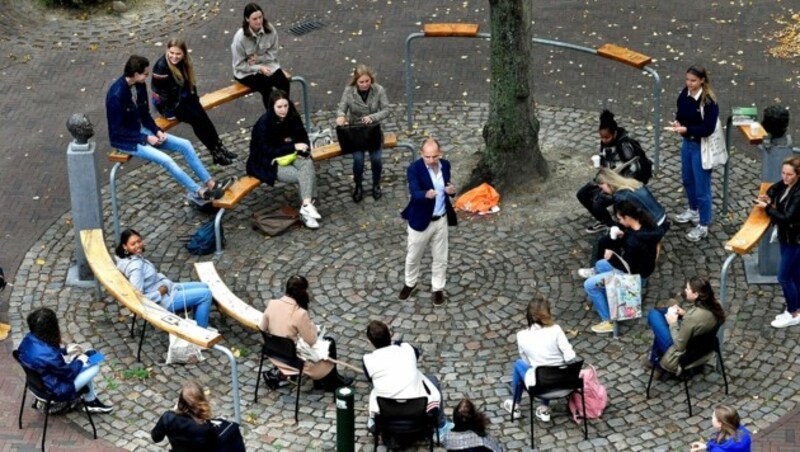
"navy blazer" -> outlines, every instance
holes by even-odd
[[[112,147],[129,152],[135,152],[138,145],[146,145],[148,134],[140,132],[142,125],[155,134],[161,130],[156,124],[149,112],[147,88],[144,83],[139,83],[134,86],[137,92],[137,100],[134,104],[133,96],[124,75],[112,84],[106,96],[106,110],[108,125],[109,140]]]
[[[423,159],[419,158],[407,168],[407,176],[411,198],[408,204],[401,214],[402,218],[406,219],[410,227],[417,231],[424,231],[431,222],[435,206],[435,199],[429,199],[425,197],[427,191],[434,188],[430,175]],[[445,206],[448,225],[454,227],[457,223],[457,217],[450,201],[450,196],[445,196]],[[443,159],[439,161],[445,186],[449,183],[451,178],[449,161]]]

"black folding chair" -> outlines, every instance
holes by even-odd
[[[282,369],[279,371],[287,376],[296,376],[297,380],[296,400],[295,405],[295,422],[298,422],[299,402],[300,389],[302,385],[302,372],[305,362],[297,356],[295,343],[292,339],[273,335],[261,331],[263,343],[254,400],[257,404],[259,386],[262,376],[267,384],[266,377],[263,373],[263,365],[266,358],[279,362],[291,368],[288,372]]]
[[[28,389],[38,401],[44,404],[45,419],[44,424],[42,440],[42,451],[44,452],[49,417],[52,404],[57,401],[56,395],[47,389],[40,374],[24,365],[20,360],[18,350],[14,350],[12,353],[15,360],[22,368],[26,375],[25,386],[18,419],[19,428],[22,429],[22,415]],[[93,433],[93,438],[97,440],[97,432],[91,414],[84,399],[84,395],[88,392],[88,387],[84,386],[78,394],[81,403],[92,427]]]
[[[380,437],[386,445],[399,440],[402,446],[406,447],[423,438],[428,440],[431,452],[434,450],[433,434],[437,432],[437,443],[439,440],[435,416],[426,411],[428,401],[427,397],[423,397],[408,399],[393,399],[378,397],[379,413],[375,415],[374,450],[377,450]]]
[[[715,352],[718,359],[718,365],[721,370],[725,387],[725,394],[728,395],[728,384],[720,346],[717,335],[719,328],[719,324],[713,330],[704,334],[696,336],[690,338],[686,346],[686,351],[679,359],[679,361],[682,371],[678,377],[683,381],[687,400],[688,410],[689,416],[692,416],[692,408],[690,395],[688,385],[688,381],[694,377],[695,373],[695,369],[700,370],[707,363]],[[646,392],[646,398],[650,399],[650,390],[654,375],[655,370],[657,366],[655,364],[651,370]]]
[[[573,393],[580,393],[582,405],[584,414],[586,412],[583,381],[580,374],[584,360],[575,360],[569,363],[553,366],[538,366],[535,370],[536,385],[525,388],[531,400],[530,409],[531,447],[535,449],[534,424],[534,398],[549,400],[564,398],[568,399]],[[586,416],[583,416],[584,439],[588,439],[588,426]],[[517,404],[513,401],[512,406],[511,420],[514,420],[514,412]]]

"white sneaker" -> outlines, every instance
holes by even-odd
[[[687,239],[690,241],[695,242],[699,241],[704,238],[708,235],[708,226],[696,225],[687,235]]]
[[[597,274],[595,269],[593,268],[582,268],[577,271],[577,272],[579,276],[585,279],[587,279]]]
[[[548,406],[541,405],[536,408],[535,412],[535,416],[540,420],[543,422],[550,422],[551,417],[550,414],[550,410]]]
[[[503,403],[503,407],[508,413],[512,413],[513,400],[511,399],[506,399]],[[518,405],[514,408],[513,415],[514,419],[517,419],[521,417],[521,411],[519,407],[519,405]]]
[[[775,328],[786,328],[791,326],[800,325],[800,316],[793,316],[789,315],[789,316],[778,318],[771,322],[771,326]]]
[[[302,206],[299,212],[301,216],[306,216],[316,220],[318,220],[322,218],[315,207],[311,202],[307,204]]]
[[[775,316],[775,320],[791,316],[791,314],[787,311],[783,311],[783,312]]]
[[[679,214],[674,216],[674,220],[678,223],[683,224],[690,222],[690,221],[696,224],[699,223],[699,211],[695,210],[688,209],[683,212]]]
[[[305,227],[306,227],[310,229],[318,229],[320,226],[316,219],[313,218],[309,216],[301,214],[301,220]]]

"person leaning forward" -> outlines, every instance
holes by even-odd
[[[445,304],[444,290],[448,257],[448,226],[456,226],[457,218],[449,198],[456,194],[456,188],[451,182],[450,163],[442,158],[443,153],[437,140],[433,138],[428,138],[423,142],[420,152],[421,158],[412,163],[407,170],[407,176],[409,187],[410,201],[400,215],[408,222],[408,239],[405,266],[405,284],[399,295],[399,300],[407,300],[416,287],[421,259],[426,247],[430,244],[432,256],[432,272],[431,279],[432,301],[435,306],[441,306]],[[448,222],[441,221],[445,216]]]

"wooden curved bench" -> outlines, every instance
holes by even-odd
[[[229,289],[221,279],[215,267],[213,262],[196,262],[194,266],[195,271],[201,281],[209,285],[214,299],[220,311],[233,318],[246,327],[255,331],[259,331],[259,326],[262,315],[260,311],[238,297]]]
[[[142,318],[160,330],[173,334],[189,342],[205,348],[211,348],[222,340],[222,336],[218,333],[201,327],[165,309],[147,298],[131,284],[125,276],[118,270],[107,249],[100,229],[93,229],[80,231],[82,246],[89,265],[99,283],[120,303],[130,310],[134,314]]]
[[[725,245],[725,249],[740,255],[749,253],[759,242],[770,226],[771,221],[765,210],[759,206],[754,206],[746,221],[739,230]],[[763,182],[760,187],[759,195],[765,195],[768,188],[773,184],[768,182]]]

